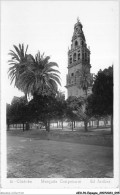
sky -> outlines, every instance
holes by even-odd
[[[118,53],[119,31],[118,18],[119,12],[118,7],[118,1],[1,1],[1,65],[1,86],[2,92],[6,102],[10,103],[14,95],[15,96],[19,96],[24,95],[16,89],[15,89],[13,85],[10,85],[10,81],[8,78],[7,72],[9,67],[8,62],[10,58],[8,54],[10,49],[13,50],[13,45],[17,45],[20,43],[24,43],[25,47],[27,44],[29,45],[28,52],[34,55],[39,51],[47,56],[51,56],[51,61],[56,62],[59,66],[59,70],[61,73],[61,82],[63,87],[59,88],[67,94],[67,91],[65,87],[66,83],[66,78],[68,62],[68,47],[70,48],[72,36],[73,35],[74,25],[77,21],[78,16],[83,26],[83,30],[86,40],[87,46],[90,46],[91,53],[90,60],[92,66],[91,73],[97,74],[99,69],[103,69],[108,67],[114,64],[114,68],[118,66]]]

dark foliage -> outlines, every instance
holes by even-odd
[[[111,114],[111,134],[113,131],[113,66],[112,66],[107,69],[105,69],[102,71],[100,70],[96,76],[95,77],[95,78],[92,91],[93,93],[88,97],[87,102],[88,100],[87,108],[87,112],[93,116],[97,118],[102,117],[110,116]]]
[[[7,105],[7,123],[8,125],[13,124],[22,123],[24,124],[28,122],[29,120],[28,108],[28,104],[26,99],[24,95],[23,97],[14,97],[11,103],[11,105]],[[23,129],[24,131],[24,126]]]
[[[108,115],[112,115],[113,113],[113,67],[109,67],[109,68],[102,71],[99,71],[97,75],[96,74],[95,79],[92,90],[93,94],[89,97],[88,98],[88,110],[92,112],[94,116],[95,115],[104,116]]]

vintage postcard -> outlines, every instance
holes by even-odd
[[[119,125],[119,76],[120,72],[119,63],[119,1],[1,1],[1,194],[7,193],[22,194],[108,194],[119,194],[119,190],[120,174],[119,169],[120,159],[119,142],[120,138]]]

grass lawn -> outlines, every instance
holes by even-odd
[[[24,132],[20,129],[7,131],[7,170],[8,168],[7,177],[10,178],[61,178],[103,178],[107,177],[108,178],[113,177],[113,138],[111,134],[109,128],[103,129],[89,129],[89,132],[85,133],[83,129],[80,130],[76,129],[73,132],[69,129],[52,129],[49,133],[44,130],[34,129]]]
[[[68,128],[64,128],[63,130],[59,128],[51,128],[50,132],[46,132],[45,129],[34,129],[26,131],[23,132],[22,129],[16,129],[8,131],[7,134],[10,136],[18,136],[23,137],[30,138],[38,140],[51,140],[65,142],[77,143],[84,144],[92,145],[107,146],[112,147],[113,145],[113,137],[110,132],[110,128],[100,127],[99,129],[95,128],[90,128],[89,127],[88,132],[85,132],[83,128],[79,129],[74,129],[74,131]]]

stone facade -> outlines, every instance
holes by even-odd
[[[83,27],[80,21],[78,19],[77,22],[74,26],[74,32],[73,32],[71,48],[68,51],[68,74],[66,77],[66,86],[68,94],[68,98],[70,96],[77,96],[75,97],[83,96],[83,97],[85,96],[85,92],[79,84],[80,78],[80,74],[79,74],[83,67],[84,66],[88,67],[87,68],[88,73],[90,73],[90,67],[91,69],[90,60],[90,50],[87,46],[83,30],[82,29]],[[88,90],[88,94],[92,93],[91,92],[91,87],[89,87]]]

